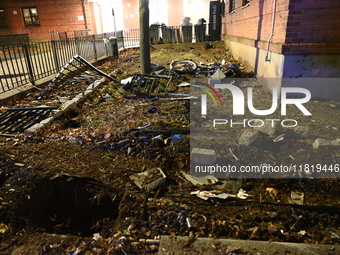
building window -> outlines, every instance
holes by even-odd
[[[242,0],[242,6],[245,6],[249,4],[250,0]]]
[[[24,7],[26,8],[22,8],[23,17],[25,25],[26,26],[40,26],[39,16],[38,15],[37,8],[35,7]]]
[[[8,28],[8,26],[6,22],[5,10],[2,8],[0,8],[0,28]]]
[[[230,13],[234,11],[235,11],[235,1],[237,0],[229,0],[229,11]]]

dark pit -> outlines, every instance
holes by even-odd
[[[108,231],[114,227],[114,223],[118,215],[119,200],[117,194],[110,188],[91,178],[73,177],[66,175],[62,175],[55,178],[47,179],[42,179],[36,183],[30,195],[27,195],[23,201],[18,204],[17,214],[22,216],[28,222],[39,228],[41,228],[46,232],[57,234],[68,234],[82,236],[90,236],[99,231],[105,229]]]

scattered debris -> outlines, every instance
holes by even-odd
[[[268,193],[269,194],[271,198],[275,200],[278,194],[278,190],[274,188],[268,187],[267,189],[266,187],[266,191],[265,195]]]
[[[328,139],[318,138],[314,141],[313,146],[313,148],[316,149],[324,147],[336,148],[340,148],[340,139],[330,140]]]
[[[172,76],[161,76],[138,74],[133,74],[132,79],[130,78],[125,79],[122,88],[126,90],[131,94],[139,96],[144,95],[148,95],[163,96],[168,92],[170,84],[172,81]]]
[[[208,185],[212,185],[218,182],[218,180],[215,176],[209,175],[202,177],[198,177],[187,174],[183,172],[182,173],[186,180],[190,181],[193,185],[198,186]]]
[[[244,191],[246,190],[240,189],[237,194],[237,197],[241,199],[245,199],[249,197],[250,197],[252,196],[246,193],[248,192]]]
[[[291,191],[291,198],[294,203],[299,205],[303,205],[304,201],[304,194],[303,192]]]
[[[4,235],[9,232],[9,228],[8,225],[4,224],[5,223],[0,223],[0,234]]]
[[[183,138],[181,136],[180,134],[176,134],[172,136],[171,139],[173,141],[177,141]]]
[[[131,175],[130,178],[139,188],[148,191],[155,189],[165,184],[166,178],[166,176],[163,171],[159,168],[153,168],[151,169],[150,169],[135,175]]]
[[[67,97],[60,97],[58,96],[59,101],[63,104],[64,103],[72,99],[69,98]]]
[[[297,233],[302,236],[306,235],[307,232],[305,230],[301,230]]]
[[[79,144],[83,143],[83,141],[72,136],[70,136],[68,140],[71,142],[77,143],[81,143]]]
[[[155,113],[162,114],[160,110],[158,110],[160,109],[156,107],[152,107],[148,109],[145,113],[151,114]]]
[[[297,126],[292,129],[288,129],[289,133],[289,136],[298,139],[307,139],[309,136],[310,128],[307,126]]]
[[[260,135],[260,132],[253,130],[249,129],[246,129],[241,135],[239,139],[239,145],[248,146],[252,145],[258,139]]]
[[[283,134],[281,134],[277,136],[273,139],[273,142],[280,142],[287,138],[289,136],[285,133]]]
[[[214,150],[198,148],[193,148],[191,152],[191,160],[196,163],[198,164],[211,165],[215,163],[216,158],[216,154]]]
[[[235,157],[233,158],[237,161],[240,160],[233,152],[231,148],[229,148],[229,154],[227,155],[231,155],[233,157]]]
[[[199,191],[201,190],[191,192],[190,194],[195,195],[200,198],[204,200],[208,200],[210,198],[217,198],[222,199],[233,198],[246,199],[251,196],[247,193],[247,192],[242,189],[240,189],[236,196],[228,193],[225,193],[221,191],[216,190],[208,191]]]

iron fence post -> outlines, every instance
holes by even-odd
[[[52,47],[53,57],[57,73],[60,69],[60,67],[58,57],[57,51],[56,42],[57,41],[53,40],[51,42]]]
[[[122,48],[125,49],[125,44],[124,35],[124,31],[122,31],[122,37],[121,35],[122,43]]]
[[[105,51],[107,57],[109,53],[108,52],[108,46],[106,41],[106,37],[107,39],[108,37],[107,33],[103,33],[103,39],[105,39],[105,44],[104,42],[105,46]]]
[[[79,37],[75,37],[76,51],[79,56],[80,54],[80,48],[79,41]]]
[[[29,73],[29,79],[32,85],[35,85],[34,75],[33,68],[30,56],[29,49],[29,45],[26,43],[25,43],[22,45],[24,50],[27,66]]]
[[[92,35],[93,41],[93,45],[94,57],[97,62],[97,55],[96,44],[96,40],[95,35]]]

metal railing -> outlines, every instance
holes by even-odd
[[[103,38],[117,37],[118,49],[138,47],[139,43],[140,33],[139,29],[132,29],[96,35],[90,35],[87,33],[79,33],[83,36],[70,38],[66,36],[62,39],[39,42],[26,42],[16,45],[0,45],[0,94],[16,88],[29,84],[35,85],[37,81],[58,73],[61,67],[71,59],[76,54],[88,61],[93,61],[103,57],[108,56],[108,46]],[[180,26],[176,27],[158,26],[150,25],[150,44],[166,43],[197,42],[206,40],[206,25],[199,26]]]
[[[26,43],[19,45],[0,46],[0,93],[8,91],[30,83],[35,85],[36,81],[57,73],[63,65],[69,61],[73,56],[77,54],[89,61],[96,60],[99,58],[107,56],[107,47],[103,39],[104,35],[89,35],[91,36],[72,38],[68,38],[64,40],[54,40],[43,42]]]

